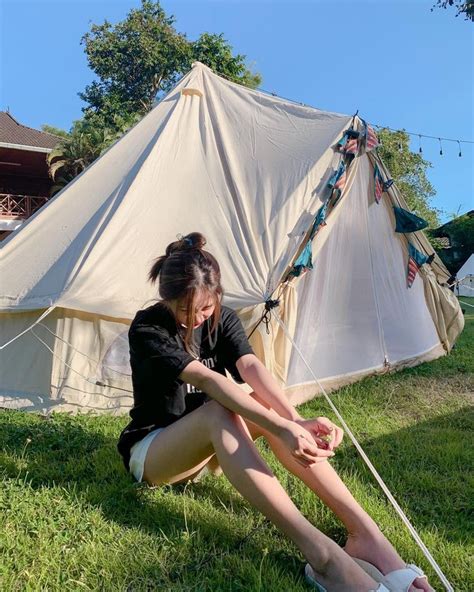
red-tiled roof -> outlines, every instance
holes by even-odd
[[[9,112],[0,111],[0,143],[5,143],[42,148],[51,149],[59,142],[61,138],[49,133],[37,130],[23,125],[17,122]]]

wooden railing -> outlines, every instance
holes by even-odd
[[[17,219],[27,219],[37,210],[47,202],[49,198],[44,196],[31,196],[0,193],[0,218]]]

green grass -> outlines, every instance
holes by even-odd
[[[198,483],[185,486],[152,488],[136,483],[127,475],[115,450],[116,439],[128,417],[55,414],[47,418],[34,414],[3,410],[0,414],[0,465],[2,469],[0,549],[0,589],[11,592],[23,590],[72,591],[94,590],[107,591],[302,591],[308,589],[302,577],[302,558],[293,545],[246,503],[224,478],[207,477]],[[474,460],[472,452],[474,372],[474,309],[466,307],[466,328],[451,356],[395,374],[372,377],[333,393],[333,400],[457,592],[474,590],[474,577],[471,564],[474,537],[472,515]],[[347,438],[332,461],[360,503],[368,510],[403,557],[424,567],[438,591],[443,588]],[[278,465],[263,442],[258,446],[303,513],[327,534],[342,543],[345,537],[342,525],[308,489]],[[332,415],[321,397],[302,407],[304,416]],[[474,298],[464,300],[474,305]]]

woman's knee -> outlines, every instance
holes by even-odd
[[[230,422],[234,423],[238,415],[231,410],[223,406],[217,401],[213,400],[205,404],[202,409],[208,426],[211,429],[222,427]]]
[[[251,430],[242,416],[225,407],[214,400],[207,403],[201,408],[205,421],[208,437],[216,452],[220,451],[224,449],[231,454],[235,453],[244,443],[250,442],[261,435],[257,430]]]
[[[234,434],[239,441],[241,437],[247,437],[253,439],[258,436],[252,434],[244,419],[240,415],[225,407],[216,401],[212,401],[203,406],[206,408],[205,412],[208,428],[210,430],[211,440],[213,435],[217,435],[222,436],[223,431]]]

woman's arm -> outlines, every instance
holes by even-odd
[[[261,426],[276,435],[283,429],[288,422],[284,417],[279,415],[275,410],[266,408],[254,399],[248,396],[236,385],[226,377],[219,373],[209,369],[204,365],[197,361],[193,361],[186,366],[178,377],[185,382],[193,385],[200,390],[204,392],[227,408]]]
[[[333,456],[333,452],[326,450],[319,449],[315,443],[311,433],[302,426],[293,421],[282,416],[273,409],[268,409],[243,391],[226,377],[208,368],[198,361],[192,361],[185,368],[178,377],[182,380],[195,386],[225,407],[239,415],[251,421],[272,433],[283,441],[298,461],[305,466],[316,462],[318,458]]]
[[[261,399],[268,404],[282,417],[295,421],[302,418],[293,406],[289,402],[277,382],[261,361],[253,354],[246,354],[237,361],[236,365],[240,375],[245,382],[254,390],[257,397]]]
[[[343,436],[343,430],[324,417],[309,419],[303,419],[289,402],[276,381],[260,360],[253,354],[246,354],[237,361],[236,365],[243,380],[253,388],[255,397],[263,403],[269,405],[281,416],[296,422],[310,432],[318,446],[332,450],[341,444]]]

